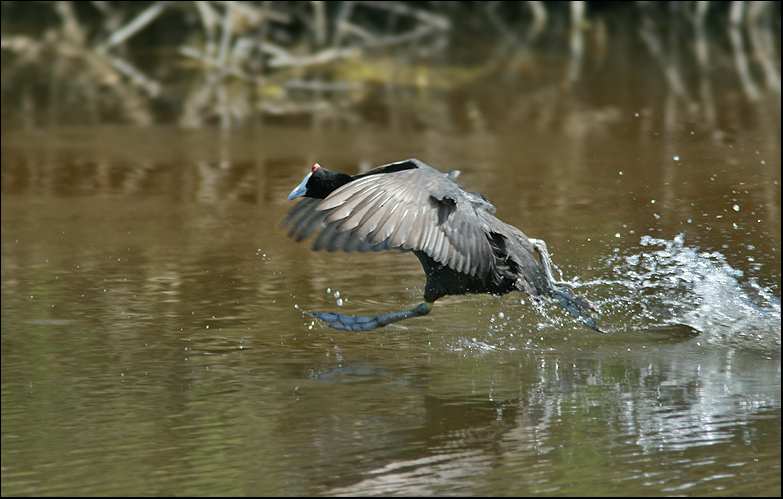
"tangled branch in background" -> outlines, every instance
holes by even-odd
[[[426,107],[448,92],[495,78],[525,82],[527,88],[509,108],[507,119],[518,119],[543,102],[557,102],[560,94],[579,82],[589,61],[597,65],[615,35],[607,30],[612,9],[583,2],[550,4],[542,2],[364,2],[176,2],[138,2],[2,4],[3,126],[30,128],[62,124],[120,122],[142,125],[169,121],[191,128],[215,123],[224,128],[270,120],[303,121],[313,126],[352,126],[366,121],[368,104],[383,109],[384,118],[390,125],[434,119]],[[708,120],[715,117],[715,66],[732,66],[746,100],[757,103],[766,92],[780,98],[779,4],[772,2],[692,2],[661,7],[652,2],[636,2],[627,17],[639,23],[625,27],[643,44],[666,82],[669,94]],[[524,69],[544,41],[561,45],[564,56],[556,70],[558,81],[535,87],[538,78]],[[483,56],[468,64],[449,59],[450,50],[472,43]],[[688,77],[694,63],[700,76],[696,91],[689,89]],[[481,127],[481,113],[471,108],[473,126]],[[718,40],[727,36],[729,49]]]

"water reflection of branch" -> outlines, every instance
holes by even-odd
[[[659,30],[657,30],[652,19],[648,17],[643,17],[639,32],[640,37],[647,47],[650,53],[661,68],[671,91],[684,102],[692,102],[682,78],[682,74],[678,69],[671,55],[677,51],[672,50],[671,54],[667,54],[664,48],[664,44],[661,38]]]
[[[759,101],[760,93],[755,83],[750,75],[750,70],[743,38],[738,21],[744,17],[744,2],[733,2],[731,9],[731,23],[729,27],[729,37],[733,50],[736,69],[743,89],[746,95],[751,102]]]
[[[585,11],[585,2],[581,1],[570,1],[571,24],[569,34],[571,55],[570,66],[567,78],[567,82],[575,82],[579,79],[582,67],[583,49],[583,26]]]
[[[719,115],[719,100],[725,102],[727,86],[722,68],[732,67],[741,92],[745,97],[745,103],[751,103],[760,115],[769,114],[769,106],[764,104],[765,96],[780,99],[779,52],[770,41],[776,28],[763,22],[770,17],[765,14],[773,7],[767,2],[732,2],[728,8],[715,6],[713,2],[695,2],[690,4],[671,4],[667,15],[645,15],[640,19],[639,37],[660,69],[666,83],[663,105],[658,106],[662,111],[664,128],[670,132],[685,122],[694,121],[710,129],[714,139],[724,141],[728,132],[721,129],[721,121],[725,122],[725,117]],[[722,14],[726,16],[726,30],[707,27],[707,19]],[[693,52],[698,84],[694,96],[688,82],[693,73],[688,57]],[[730,41],[730,53],[718,39],[724,33]],[[716,82],[725,93],[716,95],[712,88]],[[759,73],[764,75],[763,81],[756,81]]]
[[[717,115],[713,98],[711,81],[709,77],[709,46],[707,42],[707,34],[705,28],[705,20],[709,7],[709,2],[697,2],[692,21],[694,28],[694,46],[699,75],[699,92],[704,108],[704,114],[707,122],[714,123]]]

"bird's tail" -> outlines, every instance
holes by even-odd
[[[549,291],[550,296],[561,306],[569,312],[574,317],[580,320],[583,324],[592,329],[599,332],[605,332],[598,327],[594,318],[589,315],[586,311],[595,311],[595,309],[587,299],[581,296],[576,294],[571,286],[562,282],[558,282]]]

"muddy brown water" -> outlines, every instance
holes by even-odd
[[[775,109],[768,121],[737,118],[729,128],[648,107],[611,104],[590,111],[568,104],[555,124],[513,120],[476,130],[371,126],[317,131],[272,125],[227,134],[162,127],[138,129],[101,126],[33,131],[4,130],[2,144],[2,494],[479,495],[780,495],[780,176],[779,100],[740,108],[757,117],[759,109]],[[450,297],[439,301],[430,315],[366,333],[347,333],[326,328],[304,312],[333,310],[362,315],[406,309],[420,302],[424,277],[412,254],[318,254],[288,238],[280,225],[292,203],[285,198],[314,162],[349,173],[414,156],[442,170],[461,169],[460,184],[489,196],[502,219],[547,242],[561,275],[595,303],[605,335],[581,327],[551,302],[533,302],[525,295]]]

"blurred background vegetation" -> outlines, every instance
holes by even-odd
[[[12,2],[2,2],[2,126],[4,130],[78,125],[123,124],[175,124],[190,128],[218,126],[224,129],[265,124],[350,128],[370,123],[394,129],[429,128],[472,132],[524,125],[582,127],[612,120],[626,95],[636,109],[676,106],[678,116],[709,123],[719,137],[728,132],[733,120],[755,120],[745,110],[756,105],[756,113],[780,115],[780,2],[368,2],[363,1],[255,2]],[[596,90],[584,91],[579,83],[589,79]]]

